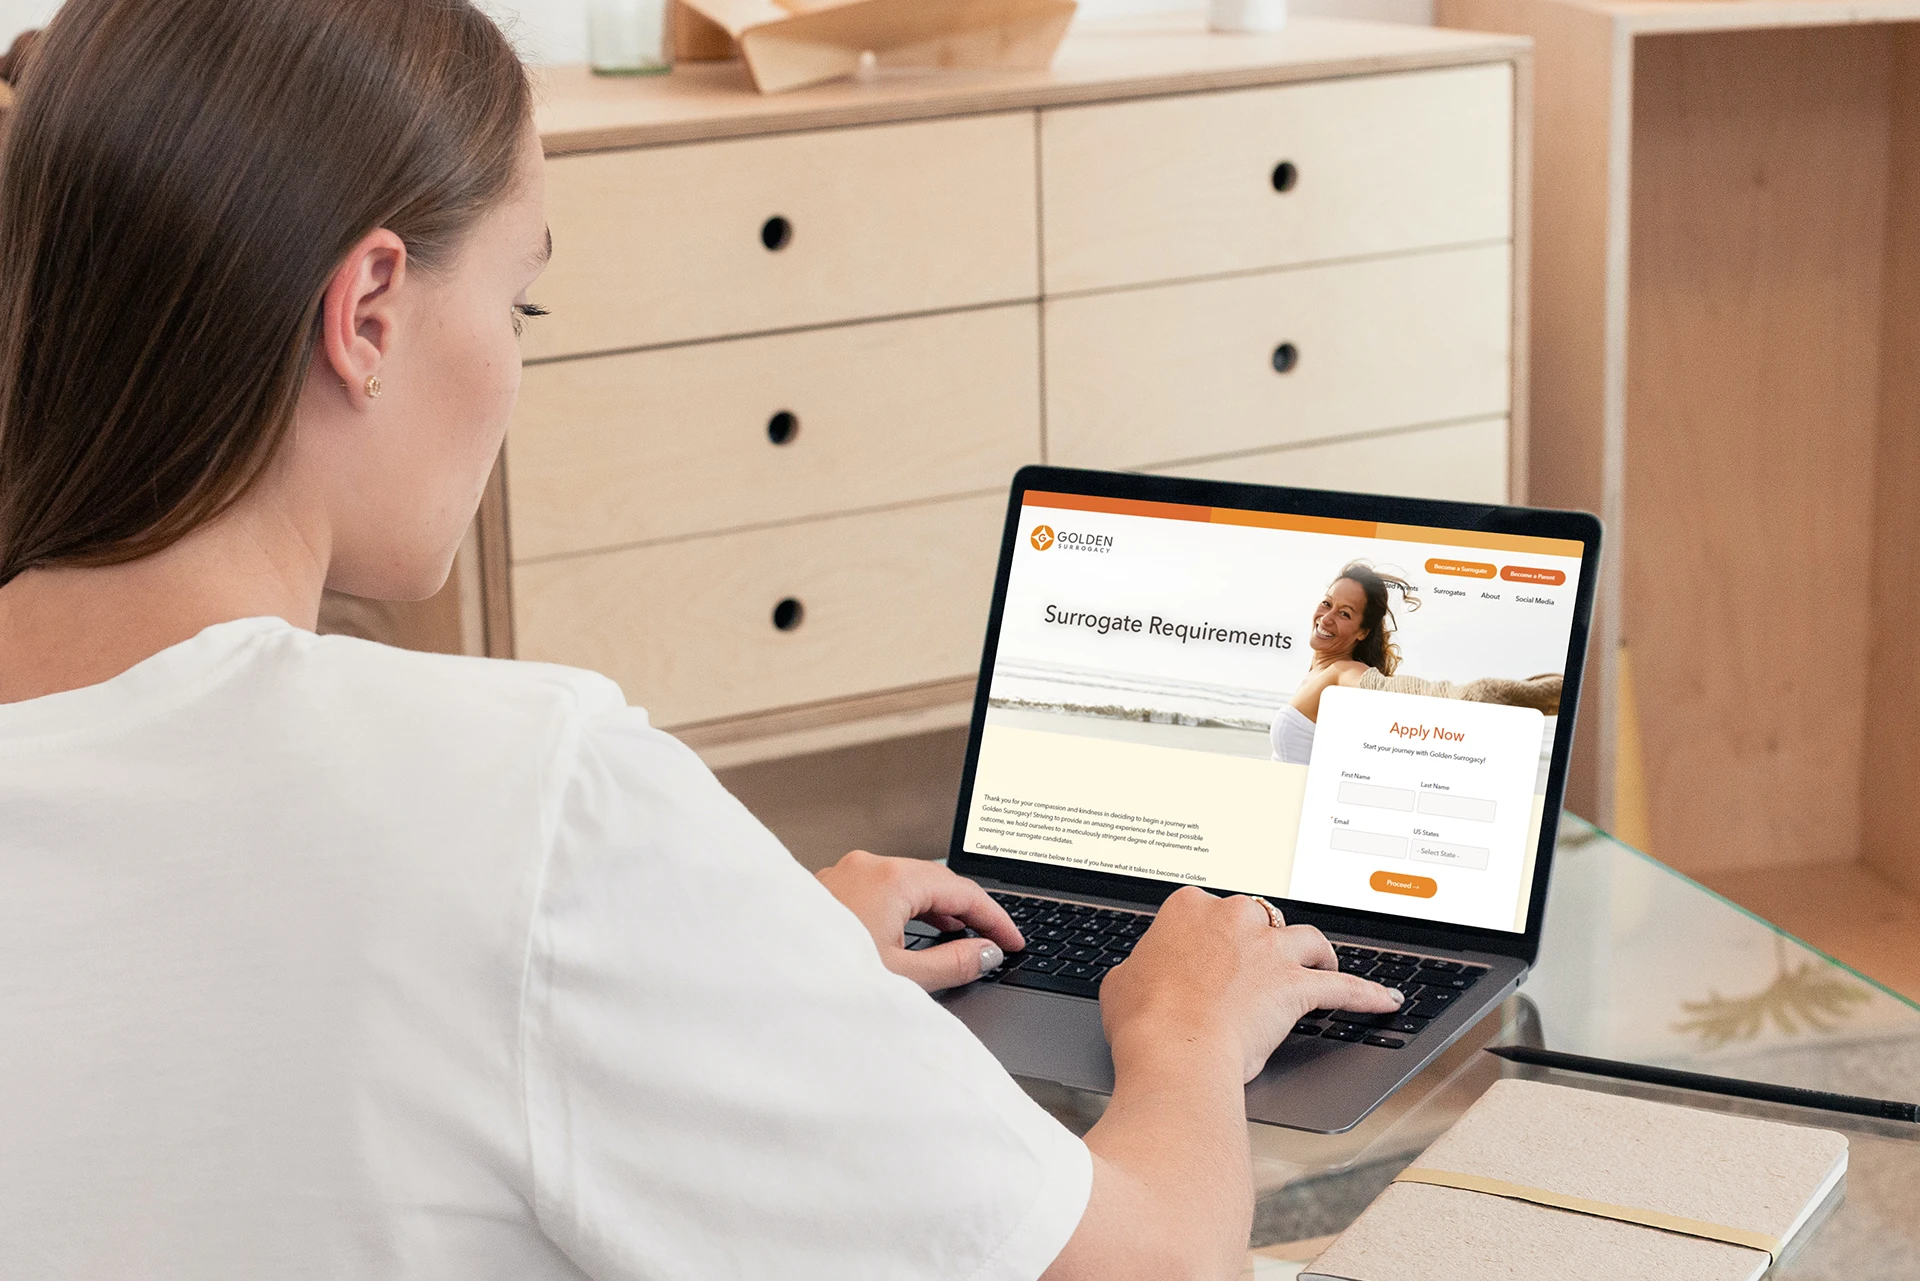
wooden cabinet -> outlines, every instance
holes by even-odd
[[[1461,423],[1374,435],[1295,448],[1263,451],[1196,465],[1151,468],[1158,474],[1193,476],[1250,483],[1339,490],[1364,489],[1410,496],[1472,502],[1505,503],[1508,498],[1509,421],[1503,416]]]
[[[1511,248],[1505,243],[1054,299],[1046,308],[1048,458],[1063,465],[1122,468],[1215,456],[1427,423],[1506,414],[1510,404],[1512,317]]]
[[[1154,99],[1042,112],[1040,129],[1046,288],[1056,293],[1509,239],[1512,225],[1514,69],[1508,62],[1478,66]]]
[[[1440,0],[1439,18],[1456,25],[1527,34],[1537,41],[1537,225],[1532,264],[1533,496],[1601,513],[1609,529],[1568,803],[1690,874],[1705,876],[1743,867],[1865,862],[1883,875],[1920,890],[1920,850],[1912,820],[1920,783],[1920,621],[1913,584],[1920,565],[1920,49],[1920,2],[1903,0],[1811,5],[1777,0]]]
[[[527,369],[505,456],[513,488],[513,551],[519,561],[907,503],[994,488],[1034,457],[1040,430],[1038,308],[1029,303],[542,364]]]
[[[521,656],[591,668],[611,676],[663,725],[707,724],[781,708],[947,681],[977,666],[1006,504],[999,494],[989,494],[866,513],[518,566],[514,576],[516,638]]]
[[[554,262],[531,296],[553,313],[529,326],[524,390],[482,527],[488,652],[598,668],[716,763],[732,763],[961,723],[971,700],[1011,472],[1038,461],[1483,499],[1506,498],[1524,452],[1515,233],[1526,192],[1524,40],[1406,27],[1301,20],[1277,36],[1214,37],[1185,17],[1075,33],[1047,72],[900,74],[761,98],[733,64],[685,66],[656,81],[596,80],[577,69],[553,70],[542,90]]]
[[[557,252],[534,294],[553,314],[526,334],[528,360],[1034,298],[1038,281],[1033,114],[1020,112],[552,158],[548,171],[548,211]]]

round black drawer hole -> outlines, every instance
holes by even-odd
[[[1283,161],[1274,168],[1271,176],[1272,186],[1277,192],[1284,193],[1290,192],[1297,184],[1298,170],[1293,162]]]
[[[805,611],[803,604],[798,599],[789,597],[779,601],[772,611],[772,622],[776,629],[783,631],[791,631],[797,628],[804,619]]]
[[[1282,343],[1273,350],[1272,363],[1275,372],[1283,374],[1291,372],[1297,365],[1299,358],[1299,351],[1293,343]]]
[[[760,238],[765,248],[769,251],[777,252],[785,248],[791,241],[793,234],[792,223],[783,216],[776,215],[766,220],[761,229]]]
[[[799,422],[796,415],[789,411],[783,410],[774,414],[770,419],[767,426],[767,434],[770,441],[777,446],[791,443],[797,436],[799,429]]]

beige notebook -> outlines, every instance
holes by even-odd
[[[1302,1274],[1302,1281],[1619,1281],[1754,1281],[1826,1201],[1846,1171],[1848,1144],[1839,1133],[1510,1078],[1497,1083]]]

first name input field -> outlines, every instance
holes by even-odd
[[[1413,790],[1351,781],[1344,781],[1339,784],[1337,795],[1339,803],[1411,813],[1415,808],[1416,794]]]

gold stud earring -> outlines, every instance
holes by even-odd
[[[365,382],[365,393],[370,398],[377,398],[382,394],[383,384],[377,375],[369,375]]]

